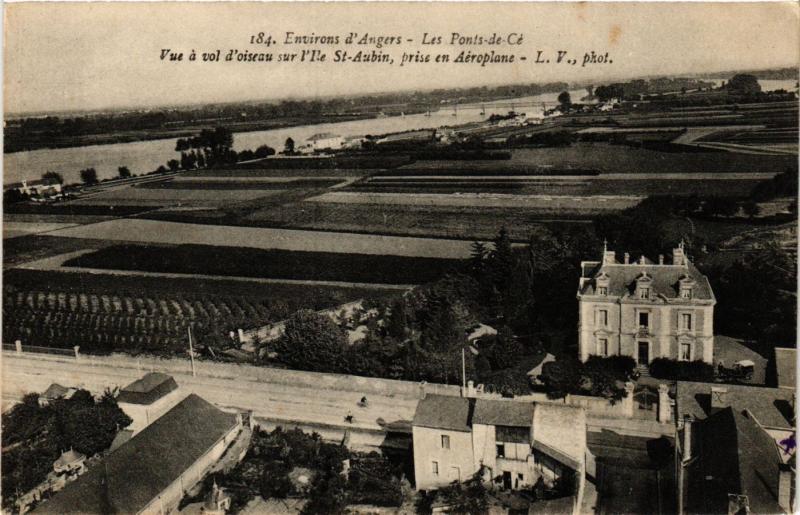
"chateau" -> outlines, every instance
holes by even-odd
[[[591,355],[625,355],[633,357],[641,367],[647,365],[655,358],[665,358],[713,363],[713,311],[716,301],[707,278],[697,270],[686,255],[682,243],[672,251],[671,262],[666,262],[662,254],[656,263],[643,256],[633,262],[626,252],[622,262],[617,261],[616,253],[605,248],[601,261],[586,261],[581,263],[581,275],[577,295],[579,303],[579,357],[583,362]]]

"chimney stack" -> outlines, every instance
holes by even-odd
[[[711,388],[711,413],[729,407],[728,397],[727,399],[728,390],[725,388],[715,386]]]
[[[659,265],[663,265],[664,263],[664,256],[663,254],[659,254]]]
[[[611,251],[606,250],[605,252],[604,250],[603,260],[603,264],[616,264],[616,255],[615,251],[611,250]]]
[[[629,264],[630,258],[630,256],[628,252],[624,253],[624,264]]]
[[[684,245],[682,241],[678,247],[673,249],[673,265],[684,266],[686,265],[686,260],[684,252]]]

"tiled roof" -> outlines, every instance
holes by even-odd
[[[195,394],[191,394],[129,441],[115,450],[52,498],[38,507],[35,513],[139,513],[224,436],[234,428],[237,422],[235,415],[223,412]]]
[[[793,390],[742,385],[704,383],[700,382],[678,381],[676,392],[676,404],[678,416],[682,418],[685,414],[690,414],[699,419],[703,419],[711,415],[711,390],[712,386],[726,389],[727,404],[740,413],[747,409],[764,427],[781,428],[792,428],[793,409],[791,403]]]
[[[780,459],[774,439],[754,422],[735,410],[727,408],[696,424],[698,449],[694,450],[698,459],[691,468],[688,492],[688,511],[694,513],[728,513],[728,494],[747,495],[751,513],[783,513],[777,501]]]
[[[414,426],[470,432],[472,423],[473,401],[463,397],[429,394],[418,403],[413,422]]]
[[[795,348],[783,348],[775,347],[775,357],[777,381],[779,388],[791,388],[793,391],[796,387],[797,353]]]
[[[648,264],[642,265],[637,263],[625,264],[607,264],[601,265],[595,262],[584,262],[582,268],[583,278],[592,279],[601,273],[605,273],[609,277],[608,290],[608,295],[614,297],[621,297],[633,293],[636,285],[636,280],[644,271],[652,280],[650,287],[655,295],[662,295],[667,298],[674,299],[679,297],[679,281],[683,276],[687,276],[695,281],[692,294],[692,299],[714,300],[710,285],[707,279],[691,262],[687,266],[671,265]],[[595,294],[594,281],[588,280],[584,281],[579,293],[591,295]]]
[[[473,424],[479,424],[499,426],[524,427],[529,427],[533,424],[534,408],[533,403],[508,400],[500,400],[478,399],[475,402],[474,413],[472,419]]]
[[[178,386],[173,377],[162,373],[155,373],[150,373],[128,385],[122,389],[117,398],[117,402],[123,402],[133,404],[151,404],[157,400],[178,388]]]

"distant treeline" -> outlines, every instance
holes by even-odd
[[[763,70],[751,70],[729,71],[709,73],[697,75],[698,78],[706,79],[711,78],[722,78],[727,79],[735,75],[744,73],[753,75],[762,80],[798,80],[798,68],[787,67],[785,68],[779,68]]]

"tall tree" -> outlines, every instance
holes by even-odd
[[[80,176],[84,184],[89,185],[98,184],[98,178],[96,170],[93,168],[88,168],[80,171]]]
[[[59,172],[51,171],[46,171],[42,176],[42,180],[51,180],[56,182],[59,184],[63,184],[64,182],[63,176]]]

